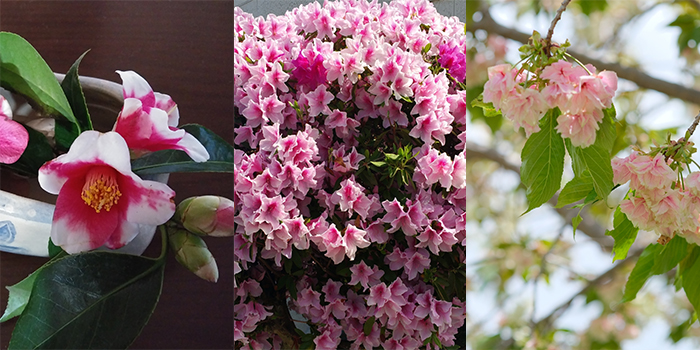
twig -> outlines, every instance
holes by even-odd
[[[697,126],[700,121],[700,111],[695,117],[694,121],[688,129],[685,136],[686,140],[690,138],[694,132]]]
[[[584,63],[590,63],[600,70],[607,70],[616,72],[619,78],[625,79],[635,83],[641,88],[654,90],[685,101],[696,104],[700,104],[700,91],[652,77],[638,69],[625,66],[615,63],[604,62],[574,50],[567,49],[568,52]],[[524,43],[528,43],[530,35],[503,26],[494,21],[489,15],[488,10],[483,10],[481,21],[468,25],[467,30],[472,31],[479,29]]]
[[[547,47],[547,52],[549,52],[549,48],[551,47],[551,41],[554,31],[554,29],[557,23],[561,18],[562,13],[566,10],[566,8],[571,1],[572,0],[564,0],[561,5],[559,9],[557,11],[556,15],[552,21],[547,34],[545,41],[545,43]]]
[[[573,296],[566,302],[553,310],[550,314],[539,321],[535,324],[534,328],[544,331],[553,324],[554,321],[562,314],[563,314],[578,296],[584,295],[592,288],[602,283],[613,276],[618,270],[632,261],[636,260],[640,256],[644,249],[643,248],[635,251],[624,260],[622,261],[594,279],[588,282],[585,287],[581,289],[578,293]]]

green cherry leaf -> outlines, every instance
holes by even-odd
[[[627,257],[627,254],[637,235],[638,230],[622,211],[620,210],[619,205],[614,215],[614,229],[606,231],[606,235],[610,236],[614,238],[613,253],[614,254],[613,261],[621,260]]]

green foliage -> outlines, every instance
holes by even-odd
[[[682,13],[672,22],[667,25],[670,26],[678,27],[681,31],[678,38],[678,42],[679,52],[681,52],[688,47],[691,40],[695,41],[696,43],[700,43],[700,19],[695,15],[687,13]]]
[[[478,86],[466,90],[466,97],[467,101],[472,101],[468,106],[469,113],[472,121],[479,120],[483,120],[489,127],[493,133],[500,129],[503,123],[503,117],[499,110],[498,112],[490,101],[489,103],[483,103],[483,86]]]
[[[0,86],[23,95],[33,101],[46,112],[53,115],[61,115],[74,124],[78,124],[68,101],[52,71],[31,44],[17,34],[5,32],[0,32]]]
[[[637,236],[638,230],[628,218],[625,214],[621,212],[620,208],[618,207],[615,212],[614,217],[614,229],[606,231],[606,235],[610,236],[614,238],[613,255],[613,261],[625,259],[630,248]]]
[[[27,176],[36,176],[39,169],[44,163],[54,158],[54,153],[53,149],[44,135],[30,127],[24,126],[28,133],[29,139],[27,147],[17,162],[7,165],[2,165],[20,174]]]
[[[70,68],[63,80],[61,86],[65,94],[77,121],[80,131],[91,130],[93,129],[91,120],[82,88],[79,81],[79,76],[78,69],[82,60],[89,51],[89,50],[83,53],[74,63]]]
[[[580,6],[581,10],[585,15],[590,16],[592,13],[605,11],[608,4],[606,0],[581,0],[574,2]]]
[[[576,176],[564,186],[558,197],[556,208],[560,208],[585,198],[594,190],[593,183],[590,173],[587,169],[584,169],[580,175]]]
[[[28,304],[17,322],[8,349],[80,348],[84,349],[127,348],[138,335],[153,311],[160,295],[165,261],[164,256],[156,260],[137,256],[105,252],[91,252],[62,258],[38,271]]]
[[[559,114],[558,109],[549,111],[540,122],[540,131],[531,135],[525,144],[521,155],[522,159],[521,170],[521,181],[527,188],[527,197],[529,204],[527,212],[538,207],[549,200],[560,188],[563,171],[565,151],[562,137],[556,130],[556,119]]]
[[[139,175],[180,172],[220,172],[233,173],[233,147],[212,131],[198,124],[188,124],[180,127],[198,139],[208,152],[210,157],[208,161],[199,163],[193,161],[185,152],[177,150],[167,150],[157,151],[136,159],[132,161],[132,170]]]
[[[651,244],[645,248],[630,275],[625,288],[622,302],[627,302],[635,299],[638,292],[644,284],[651,276],[666,273],[678,265],[688,254],[688,244],[685,239],[679,236],[675,236],[667,245],[655,244]]]

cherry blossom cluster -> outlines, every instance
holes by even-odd
[[[425,0],[398,0],[384,5],[360,0],[345,0],[301,6],[282,16],[255,17],[235,8],[234,101],[236,117],[234,163],[234,282],[237,289],[234,311],[234,341],[244,349],[281,347],[280,340],[260,326],[271,316],[261,285],[269,282],[268,275],[289,269],[291,261],[303,265],[304,274],[295,278],[295,297],[287,293],[288,302],[311,326],[317,349],[334,349],[344,337],[356,348],[382,346],[388,349],[418,348],[429,338],[449,347],[465,320],[465,304],[460,298],[442,298],[424,275],[435,266],[434,257],[449,253],[458,264],[465,262],[466,230],[466,159],[462,153],[466,139],[466,38],[460,20],[439,15],[432,4]],[[377,151],[362,142],[368,131],[408,149],[411,157],[403,171],[411,171],[404,179],[412,184],[393,184],[400,197],[389,196],[381,181],[372,184],[359,172],[378,171],[370,163],[388,172],[387,162],[376,158]],[[368,335],[362,328],[371,316],[377,317]],[[382,149],[379,157],[392,149]],[[350,271],[340,274],[340,266]]]
[[[685,177],[681,185],[678,174],[669,166],[674,159],[667,159],[661,151],[653,156],[635,151],[627,157],[613,159],[612,163],[615,183],[620,184],[630,181],[630,191],[627,197],[620,204],[620,209],[637,228],[649,231],[655,231],[664,237],[671,238],[676,234],[681,236],[692,243],[700,244],[700,233],[698,229],[700,225],[700,173],[694,172]]]
[[[503,115],[514,123],[515,129],[523,128],[527,136],[540,130],[539,122],[546,112],[553,108],[559,108],[561,114],[557,119],[556,129],[564,138],[568,138],[574,146],[587,147],[594,143],[599,125],[604,116],[603,110],[612,106],[612,99],[617,88],[617,76],[615,72],[603,71],[598,74],[592,65],[576,66],[562,59],[543,68],[534,80],[529,79],[526,72],[506,64],[494,66],[488,69],[489,79],[484,87],[483,102],[492,102],[495,109],[500,109]]]

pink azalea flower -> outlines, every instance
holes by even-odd
[[[330,199],[333,204],[339,204],[342,211],[351,212],[356,212],[364,219],[367,217],[369,208],[373,202],[364,194],[364,189],[360,184],[355,181],[354,175],[349,178],[341,182],[341,188],[337,191],[333,193]]]
[[[430,267],[430,256],[427,250],[421,248],[417,249],[411,248],[403,252],[405,261],[404,270],[408,275],[408,279],[412,280],[417,277],[419,273],[423,272],[426,268]]]
[[[20,124],[11,120],[12,116],[12,112],[8,101],[2,96],[0,96],[0,163],[9,164],[15,163],[20,157],[28,145],[28,131]]]
[[[345,231],[344,237],[346,246],[345,250],[348,257],[350,261],[354,261],[357,248],[364,248],[369,247],[370,243],[365,237],[367,233],[366,231],[359,229],[353,225],[348,225]]]
[[[185,151],[195,162],[203,162],[209,159],[209,154],[202,144],[190,134],[176,127],[179,120],[179,115],[176,105],[168,95],[153,92],[149,84],[140,76],[132,71],[117,71],[123,79],[124,104],[113,129],[125,139],[130,149],[140,154],[167,149],[175,149]]]
[[[355,285],[359,283],[363,286],[365,290],[379,283],[380,279],[385,273],[376,266],[371,268],[362,261],[360,263],[355,265],[350,268],[351,274],[351,281],[348,283],[351,285]]]
[[[160,225],[170,219],[176,209],[173,200],[175,193],[166,185],[158,182],[142,180],[131,171],[128,147],[125,141],[119,134],[112,132],[104,134],[94,131],[85,131],[75,140],[68,152],[46,163],[40,168],[38,180],[42,188],[52,194],[58,194],[51,230],[51,237],[53,242],[71,254],[94,249],[104,245],[111,249],[120,248],[132,240],[139,232],[139,225]]]

